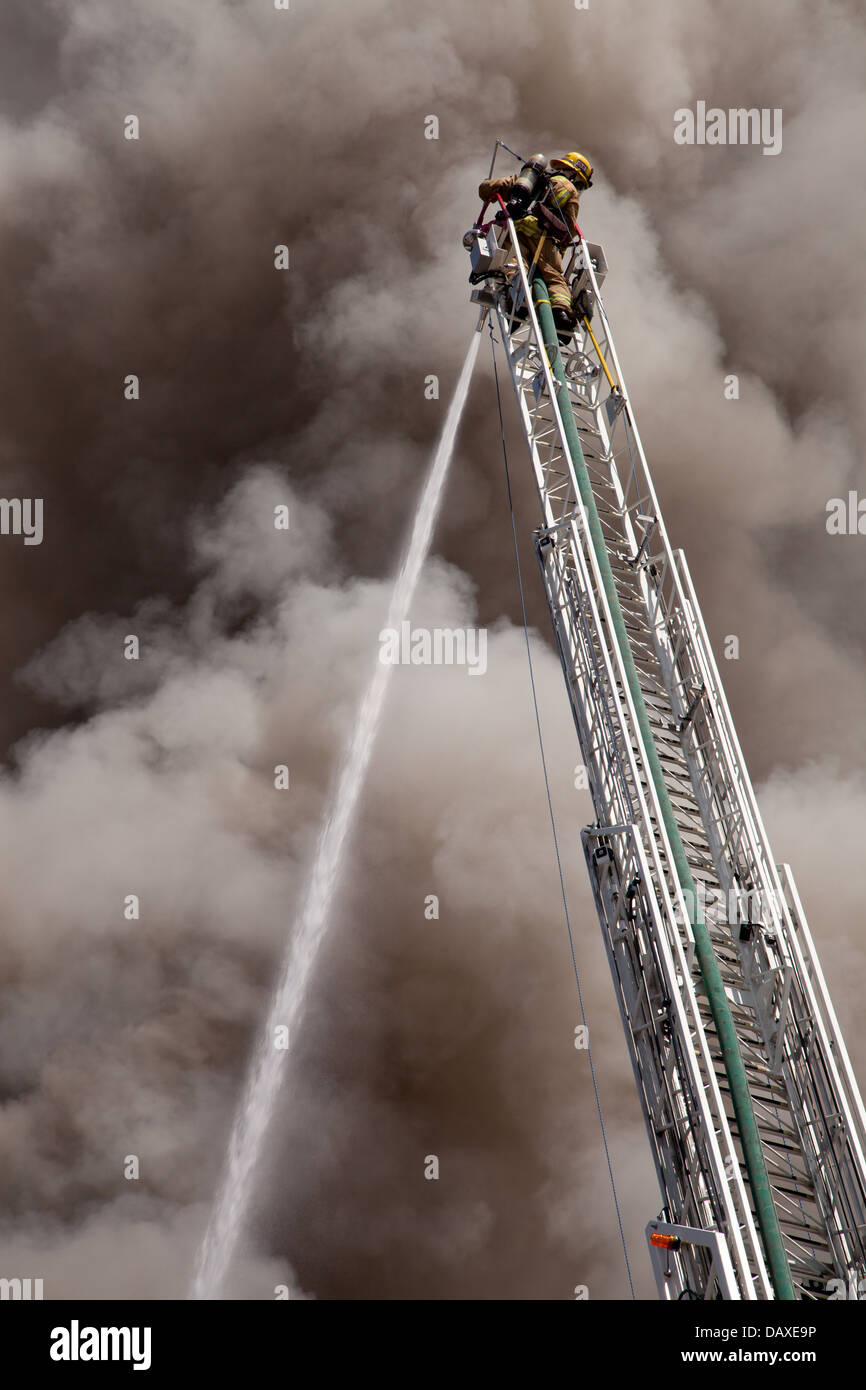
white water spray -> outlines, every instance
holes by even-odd
[[[321,829],[301,914],[291,939],[263,1033],[260,1038],[230,1138],[226,1165],[199,1257],[191,1294],[195,1300],[218,1297],[247,1220],[259,1161],[280,1091],[283,1061],[291,1054],[274,1046],[275,1028],[286,1025],[290,1041],[295,1036],[316,960],[327,931],[332,904],[338,887],[343,850],[354,819],[378,729],[393,666],[378,661],[363,698]],[[481,338],[477,331],[472,339],[418,507],[408,549],[393,590],[386,626],[398,630],[408,613],[429,548]]]

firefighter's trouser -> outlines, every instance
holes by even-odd
[[[543,278],[548,288],[552,309],[563,308],[571,312],[572,306],[571,292],[563,275],[562,259],[559,251],[549,235],[544,241],[535,266],[535,272]],[[531,265],[536,255],[541,235],[527,235],[518,230],[518,241],[527,271]]]

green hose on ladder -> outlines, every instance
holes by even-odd
[[[533,282],[533,294],[550,367],[557,384],[557,403],[584,508],[645,750],[647,766],[654,783],[680,886],[693,905],[689,913],[701,973],[721,1048],[756,1213],[776,1295],[778,1300],[795,1300],[796,1297],[769,1180],[735,1026],[709,933],[698,906],[698,897],[669,796],[621,609],[613,574],[572,409],[546,283],[537,275]]]

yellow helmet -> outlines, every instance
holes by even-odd
[[[570,152],[561,159],[553,159],[549,162],[551,168],[562,172],[577,183],[578,187],[587,188],[591,186],[593,171],[590,161],[584,156],[577,152]]]

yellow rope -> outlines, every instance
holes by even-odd
[[[612,391],[619,390],[612,377],[598,343],[592,329],[588,318],[585,315],[583,321],[590,336],[609,384]]]

